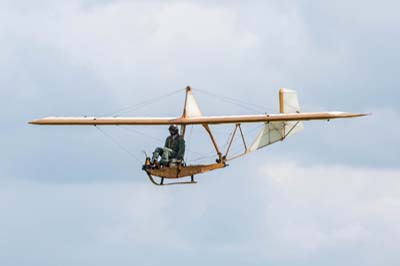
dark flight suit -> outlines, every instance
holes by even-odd
[[[153,162],[157,160],[160,155],[161,155],[161,159],[160,163],[166,165],[170,160],[171,159],[183,160],[185,151],[185,141],[183,137],[179,135],[175,136],[177,137],[169,136],[167,137],[165,143],[164,148],[159,147],[153,152],[153,156],[152,160]]]

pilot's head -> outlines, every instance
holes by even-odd
[[[178,134],[178,130],[179,131],[177,126],[175,125],[170,125],[168,129],[170,133],[171,136]]]

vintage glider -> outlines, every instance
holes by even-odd
[[[165,167],[149,167],[149,158],[146,159],[143,169],[147,174],[151,182],[156,185],[187,184],[191,184],[195,183],[193,176],[199,174],[226,167],[229,161],[250,153],[274,143],[282,140],[304,129],[302,121],[317,120],[327,120],[341,118],[350,118],[364,116],[368,114],[340,112],[300,112],[299,102],[295,91],[283,88],[279,90],[279,114],[240,115],[220,116],[203,116],[197,103],[192,93],[192,89],[188,86],[186,89],[186,94],[184,108],[182,116],[178,117],[50,117],[34,120],[29,122],[30,124],[41,125],[140,125],[168,125],[175,124],[181,126],[181,135],[185,135],[186,126],[191,125],[201,125],[207,132],[215,149],[217,157],[216,162],[208,164],[192,165],[186,165],[184,162],[180,164],[171,164]],[[213,135],[209,126],[216,124],[235,124],[226,152],[222,153]],[[241,125],[243,123],[264,123],[263,127],[251,145],[248,146],[245,141]],[[240,134],[242,138],[244,146],[244,152],[233,157],[228,156],[234,138],[236,134]],[[190,181],[164,183],[164,179],[178,179],[190,176]],[[154,176],[161,178],[159,183],[155,181]]]

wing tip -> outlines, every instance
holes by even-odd
[[[355,115],[359,116],[358,117],[370,116],[373,114],[371,113],[360,113]]]

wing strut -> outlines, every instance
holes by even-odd
[[[226,152],[224,156],[222,157],[228,161],[237,158],[246,154],[248,150],[247,146],[242,129],[240,123],[237,123],[235,126],[234,130],[230,139],[228,147]],[[238,155],[228,159],[226,159],[228,155],[229,151],[234,139],[238,128],[240,128],[239,129],[243,143],[245,151],[245,152],[242,153]]]
[[[234,130],[232,134],[232,136],[230,140],[229,144],[227,148],[227,150],[224,156],[226,158],[229,152],[231,146],[233,142],[237,129],[239,124],[236,124]]]
[[[246,150],[247,150],[247,146],[245,141],[242,129],[240,124],[238,124],[238,125],[241,135],[245,149]]]
[[[204,124],[203,127],[205,128],[211,139],[218,156],[218,158],[221,162],[222,160],[222,153],[220,151],[218,146],[210,129],[208,124]]]

